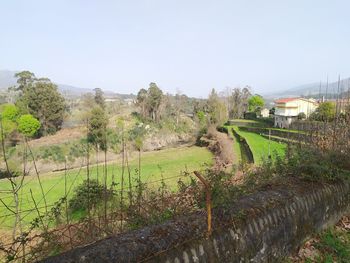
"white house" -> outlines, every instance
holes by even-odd
[[[269,116],[269,111],[270,113],[269,109],[265,108],[261,110],[261,117],[266,118],[270,117]]]
[[[275,126],[281,128],[288,128],[293,121],[297,120],[299,113],[304,113],[306,118],[312,113],[313,113],[318,106],[317,101],[313,99],[301,98],[283,98],[275,101]]]

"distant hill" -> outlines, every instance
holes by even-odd
[[[78,97],[84,94],[91,92],[93,92],[93,89],[83,88],[73,86],[64,84],[54,83],[58,86],[58,90],[64,95],[68,97]],[[0,70],[0,90],[4,90],[11,86],[13,86],[17,84],[16,79],[14,76],[18,71],[3,70]],[[104,90],[105,96],[108,97],[119,97],[124,99],[131,98],[135,98],[135,95],[131,94],[120,94],[110,91],[108,91]]]
[[[311,96],[316,98],[320,95],[323,96],[328,95],[328,97],[334,97],[336,93],[337,95],[338,89],[338,82],[336,81],[337,82],[332,82],[328,84],[328,90],[327,87],[327,83],[321,83],[321,90],[320,87],[320,82],[311,83],[288,89],[287,90],[264,94],[264,97],[274,98],[281,97],[305,96]],[[344,93],[347,91],[350,84],[350,78],[346,78],[341,80],[340,83],[339,91]]]

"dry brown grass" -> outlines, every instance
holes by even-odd
[[[45,136],[38,139],[31,140],[28,144],[32,147],[36,147],[53,145],[60,144],[74,140],[82,138],[84,135],[84,128],[82,127],[76,127],[72,128],[65,128],[57,132],[56,134],[52,135]]]

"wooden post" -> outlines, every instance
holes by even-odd
[[[207,238],[209,238],[211,234],[212,230],[212,209],[211,196],[211,192],[210,185],[198,171],[194,171],[194,173],[198,179],[202,182],[205,188],[206,195],[206,199],[207,217]]]

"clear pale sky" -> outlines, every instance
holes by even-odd
[[[157,1],[135,0],[114,1],[100,0],[30,0],[0,0],[0,69],[17,70],[27,69],[35,72],[37,76],[47,76],[56,82],[87,88],[97,87],[122,93],[136,93],[141,87],[148,87],[149,82],[155,82],[165,91],[174,92],[178,89],[191,96],[206,97],[212,88],[223,89],[228,86],[232,87],[250,85],[255,91],[260,93],[283,89],[326,79],[327,73],[331,80],[336,80],[339,73],[344,77],[350,77],[350,1],[290,0],[256,0],[228,1],[161,0]]]

